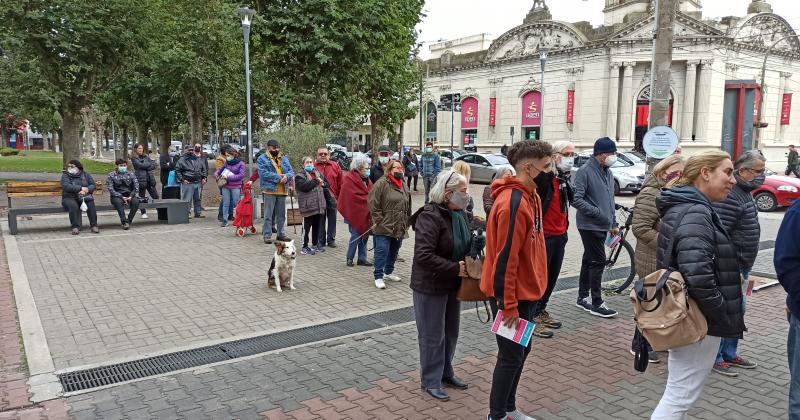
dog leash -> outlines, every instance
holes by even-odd
[[[361,240],[361,238],[362,238],[370,233],[373,228],[377,226],[375,225],[373,225],[364,233],[357,237],[357,238],[350,241],[349,244],[352,244],[356,242]]]

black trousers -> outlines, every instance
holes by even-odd
[[[141,198],[143,202],[147,202],[147,199],[145,197],[145,191],[149,194],[151,199],[159,199],[159,195],[156,189],[155,185],[143,184],[139,183],[139,198]],[[142,215],[146,213],[146,209],[142,208],[141,211]]]
[[[493,375],[490,396],[490,415],[492,419],[501,419],[509,412],[516,411],[516,393],[526,359],[531,351],[532,340],[526,348],[503,337],[496,336],[498,348],[497,360]],[[518,312],[521,319],[532,320],[536,302],[528,301],[518,301]],[[498,309],[496,302],[490,298],[490,303],[493,314],[496,316]]]
[[[304,217],[304,224],[303,247],[308,247],[309,243],[309,232],[311,232],[311,243],[313,247],[319,245],[320,239],[320,231],[324,222],[325,224],[325,216],[326,215],[322,214],[315,215]]]
[[[602,273],[605,266],[606,255],[605,252],[605,241],[607,232],[601,231],[579,230],[584,250],[579,280],[579,291],[578,298],[581,299],[588,297],[591,291],[592,305],[599,305],[603,303],[601,287],[602,277]]]
[[[565,254],[565,249],[568,239],[567,233],[557,236],[545,236],[545,240],[547,260],[548,280],[547,287],[543,296],[538,302],[536,310],[534,315],[537,316],[545,310],[547,305],[556,285],[562,266],[563,261]]]
[[[71,228],[81,228],[82,218],[80,207],[82,203],[82,200],[66,197],[62,197],[62,206],[69,214]],[[87,215],[91,227],[97,226],[97,214],[94,199],[85,201],[87,205]]]
[[[125,210],[124,208],[125,204],[122,197],[111,196],[111,203],[117,211],[120,218],[120,222],[123,224],[128,223],[128,224],[132,223],[134,217],[139,207],[139,201],[137,197],[132,195],[130,201],[129,200],[130,211],[127,217],[125,215]]]
[[[336,230],[337,207],[328,206],[326,209],[326,214],[322,216],[320,228],[319,241],[314,243],[323,247],[327,243],[335,242]]]
[[[411,175],[407,176],[407,184],[409,189],[411,189],[412,188],[412,184],[411,182],[413,177],[413,189],[415,191],[417,190],[418,178],[418,174],[413,176]]]

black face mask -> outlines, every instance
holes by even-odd
[[[279,153],[279,150],[270,150],[269,152],[273,157],[277,157]]]
[[[401,172],[394,172],[393,175],[395,179],[399,180],[403,180],[403,173]]]
[[[195,147],[194,150],[195,153],[200,153],[202,149],[198,147]]]

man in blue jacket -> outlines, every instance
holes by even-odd
[[[429,200],[429,192],[441,170],[441,159],[439,154],[434,151],[432,142],[427,142],[420,161],[420,169],[423,181],[425,192],[425,203],[427,204]]]
[[[268,140],[267,146],[268,152],[260,156],[257,162],[259,177],[265,205],[264,213],[263,236],[265,243],[272,243],[271,235],[273,223],[272,219],[274,213],[276,220],[277,240],[283,242],[290,240],[285,234],[286,198],[290,190],[290,183],[294,178],[294,173],[288,157],[280,153],[280,146],[277,140]]]
[[[579,280],[579,292],[576,305],[594,315],[607,318],[613,317],[618,313],[607,307],[603,300],[601,288],[602,275],[606,260],[605,241],[608,234],[615,235],[619,233],[615,215],[614,188],[614,178],[610,168],[616,161],[616,145],[609,137],[602,137],[594,143],[593,155],[575,175],[575,190],[572,204],[577,210],[576,224],[580,234],[584,249]],[[591,301],[588,300],[591,291]]]
[[[795,238],[800,230],[800,199],[789,208],[785,215],[777,236],[774,254],[774,264],[779,281],[787,293],[787,317],[790,323],[787,344],[788,361],[791,379],[789,393],[789,420],[800,420],[800,242]]]

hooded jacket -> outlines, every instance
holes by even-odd
[[[373,234],[387,236],[398,239],[404,239],[408,237],[408,222],[411,215],[411,198],[410,193],[407,188],[406,183],[402,182],[399,188],[386,175],[375,183],[368,196],[368,203],[370,212],[374,225]]]
[[[658,248],[658,235],[661,217],[656,206],[656,200],[660,195],[665,183],[651,174],[647,177],[642,188],[635,201],[633,211],[632,231],[637,240],[635,251],[635,266],[637,274],[641,279],[656,271],[656,256]]]
[[[84,171],[80,171],[77,175],[73,175],[66,171],[63,170],[61,180],[62,194],[62,198],[71,198],[80,201],[81,199],[79,193],[82,187],[86,187],[88,189],[87,200],[89,200],[96,189],[96,185],[94,180],[90,174]]]
[[[140,156],[135,154],[131,158],[131,162],[134,168],[135,175],[137,178],[139,185],[145,187],[149,186],[152,180],[152,186],[155,186],[155,181],[152,172],[156,167],[156,163],[148,155],[144,154]]]
[[[480,284],[480,288],[487,296],[496,298],[499,307],[508,315],[518,316],[518,301],[537,301],[542,297],[547,286],[547,267],[544,234],[541,228],[542,210],[541,202],[537,194],[529,192],[521,181],[514,177],[506,177],[492,182],[492,197],[494,201],[491,212],[487,218],[485,256]]]
[[[346,222],[357,232],[361,234],[369,230],[372,225],[368,204],[368,196],[373,184],[369,177],[363,179],[358,170],[351,170],[344,176],[340,191],[338,205],[338,210]]]
[[[741,281],[736,250],[720,220],[706,196],[692,186],[684,186],[664,191],[655,201],[661,217],[658,241],[657,269],[666,268],[666,260],[667,250],[670,240],[674,238],[670,267],[680,272],[684,278],[690,295],[706,318],[708,325],[708,335],[731,338],[741,338],[745,330]]]
[[[758,218],[758,211],[751,193],[752,189],[741,182],[737,182],[726,199],[713,205],[737,250],[740,269],[749,271],[752,267],[758,254],[760,237],[760,226]]]
[[[575,190],[572,205],[577,209],[576,222],[578,230],[603,231],[608,231],[617,225],[615,217],[614,186],[614,178],[610,169],[601,165],[596,158],[592,157],[575,175]]]

